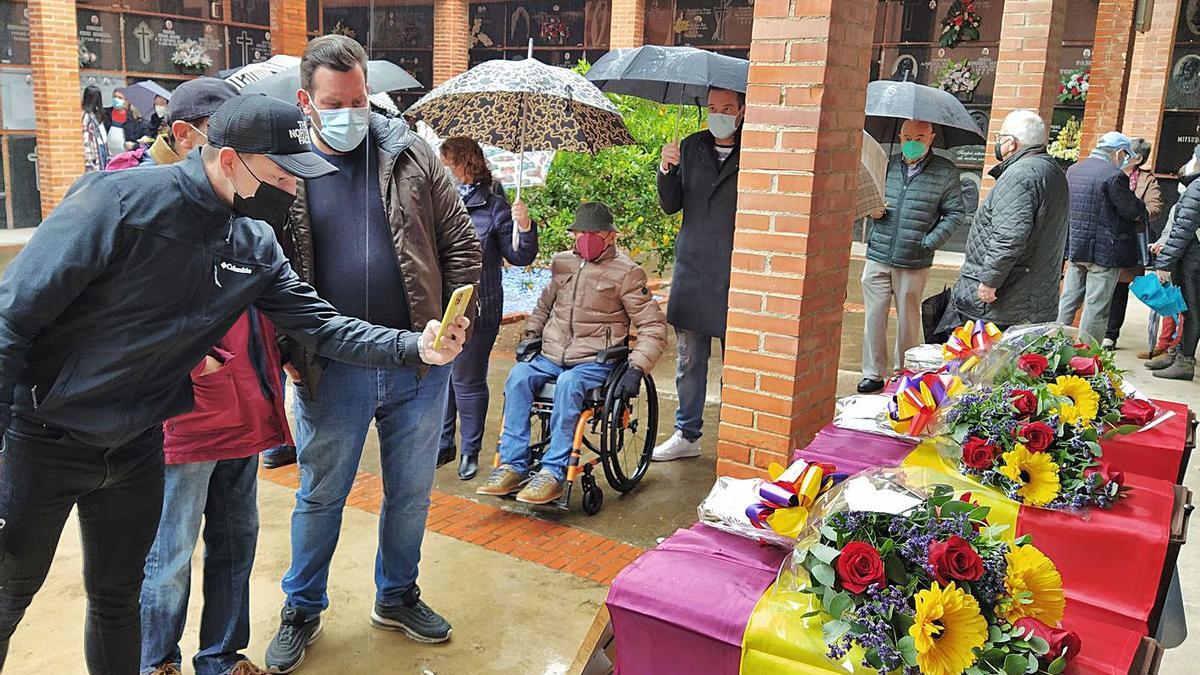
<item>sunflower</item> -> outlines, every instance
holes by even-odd
[[[1022,545],[1006,552],[1007,567],[1005,589],[1010,598],[1009,603],[997,607],[997,615],[1012,623],[1029,616],[1053,627],[1063,618],[1065,604],[1062,577],[1051,560],[1043,552],[1031,545]]]
[[[1099,396],[1084,378],[1073,376],[1058,376],[1053,384],[1048,385],[1048,390],[1054,395],[1065,401],[1052,411],[1061,415],[1063,421],[1068,424],[1081,423],[1087,424],[1096,419],[1099,407]]]
[[[988,637],[988,627],[975,598],[960,589],[952,582],[943,588],[936,581],[929,589],[920,591],[916,596],[915,624],[908,630],[915,642],[918,666],[924,675],[959,675],[976,662],[974,650],[984,645]]]
[[[1014,449],[1002,455],[1003,464],[997,468],[999,472],[1018,484],[1019,488],[1017,492],[1027,503],[1036,506],[1042,506],[1052,501],[1059,495],[1060,487],[1059,468],[1047,452],[1031,453],[1024,444],[1016,443]]]

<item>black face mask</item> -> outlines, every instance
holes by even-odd
[[[259,183],[254,195],[247,197],[243,197],[234,190],[233,205],[234,211],[243,216],[263,221],[275,227],[282,227],[286,222],[289,209],[296,200],[296,196],[274,186],[261,181],[238,154],[239,159],[250,173]]]
[[[1003,152],[1002,147],[1004,143],[1004,138],[997,140],[994,145],[994,153],[995,159],[999,162],[1003,162],[1005,158]]]

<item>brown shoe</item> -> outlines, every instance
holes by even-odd
[[[182,672],[178,664],[170,663],[166,663],[157,667],[150,675],[182,675]]]
[[[565,481],[559,480],[551,473],[544,471],[540,471],[531,477],[527,485],[516,496],[517,501],[538,505],[547,504],[557,499],[563,494]]]
[[[1141,360],[1145,361],[1157,358],[1159,356],[1165,352],[1162,350],[1155,349],[1150,351],[1142,351],[1137,353],[1136,357]]]
[[[476,490],[476,494],[495,496],[506,496],[519,491],[526,482],[527,476],[516,471],[511,466],[506,464],[492,470],[486,482]]]
[[[228,675],[270,675],[269,671],[259,667],[249,660],[245,659],[240,661],[229,671]]]

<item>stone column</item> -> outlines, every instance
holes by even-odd
[[[1081,133],[1080,147],[1082,155],[1090,152],[1099,136],[1108,131],[1121,129],[1124,117],[1127,91],[1129,86],[1131,58],[1134,45],[1134,16],[1137,0],[1099,0],[1098,14],[1087,98]]]
[[[38,184],[43,217],[49,215],[83,171],[81,94],[77,34],[76,9],[74,0],[32,0],[29,5],[31,59],[36,127]]]
[[[274,55],[284,54],[298,57],[302,56],[308,40],[307,31],[307,5],[305,0],[270,0],[270,23],[272,50]]]
[[[641,47],[644,43],[645,0],[613,0],[611,8],[611,24],[610,49]]]
[[[1155,0],[1150,30],[1135,37],[1130,69],[1130,78],[1125,109],[1122,131],[1132,137],[1142,137],[1150,140],[1154,148],[1145,166],[1153,170],[1162,121],[1162,111],[1172,66],[1171,59],[1174,43],[1174,36],[1181,4],[1180,0]],[[1169,167],[1173,171],[1179,167]]]
[[[469,62],[469,5],[467,0],[439,0],[435,3],[434,26],[434,60],[433,85],[435,86],[467,70]]]

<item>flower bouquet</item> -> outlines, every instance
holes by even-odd
[[[172,56],[172,62],[182,70],[200,73],[213,66],[213,61],[211,57],[200,43],[193,39],[188,39],[181,42],[176,48]]]
[[[938,87],[952,94],[961,101],[969,103],[982,78],[974,75],[966,58],[960,61],[951,59],[938,74]]]
[[[1059,103],[1069,104],[1074,103],[1082,104],[1086,102],[1089,86],[1090,70],[1080,69],[1071,72],[1060,81],[1058,97]]]
[[[975,0],[955,0],[949,9],[947,16],[942,22],[942,27],[939,42],[942,47],[951,48],[956,46],[962,41],[978,40],[980,36],[981,17],[976,8]]]
[[[959,397],[942,419],[941,432],[953,441],[939,445],[943,458],[962,473],[1020,503],[1056,509],[1077,509],[1093,506],[1109,508],[1126,493],[1123,475],[1100,464],[1099,430],[1093,425],[1082,421],[1098,397],[1083,378],[1068,376],[1063,387],[1042,382],[1030,384],[1004,383],[976,390]]]
[[[1060,130],[1055,140],[1047,148],[1048,154],[1064,162],[1074,163],[1079,160],[1081,130],[1079,118],[1071,116]]]
[[[812,519],[789,562],[785,562],[776,589],[810,594],[809,610],[800,619],[821,621],[828,658],[850,673],[860,667],[909,675],[983,675],[993,673],[1056,674],[1081,650],[1079,636],[1058,627],[1066,605],[1062,579],[1053,562],[1025,537],[1007,542],[1000,536],[1007,526],[988,524],[988,508],[971,503],[969,494],[956,500],[949,485],[932,485],[927,491],[910,486],[907,473],[876,468],[851,477],[822,500],[824,511]]]
[[[709,526],[742,537],[787,548],[794,546],[797,535],[807,523],[811,508],[818,497],[832,487],[844,474],[835,475],[834,466],[798,460],[786,468],[773,462],[768,469],[770,480],[719,477],[708,495],[698,507],[699,521]]]

